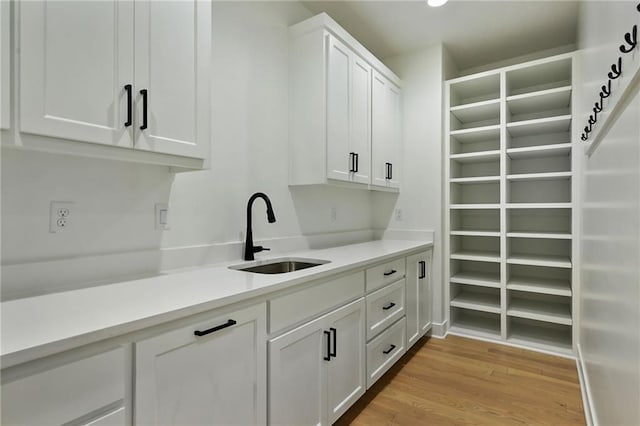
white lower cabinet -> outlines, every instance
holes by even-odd
[[[365,312],[363,298],[335,310],[269,341],[269,424],[274,425],[322,425],[334,423],[365,391]]]
[[[407,348],[411,347],[419,338],[423,336],[430,330],[432,323],[431,300],[431,280],[432,250],[407,257],[406,262],[406,290]]]
[[[120,347],[99,354],[47,367],[40,364],[26,367],[18,366],[2,372],[2,391],[1,424],[6,425],[108,425],[130,425],[131,412],[127,397],[130,387],[128,383],[131,369],[130,360],[126,348]],[[32,370],[23,374],[27,369]]]
[[[406,321],[404,317],[390,327],[374,339],[367,343],[367,388],[371,387],[406,351]]]
[[[248,308],[238,310],[222,315],[214,315],[209,319],[137,342],[135,358],[136,371],[135,388],[135,424],[140,425],[211,425],[232,424],[253,425],[266,424],[266,304],[262,303]]]

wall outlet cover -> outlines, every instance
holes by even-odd
[[[52,201],[50,204],[50,217],[49,229],[50,233],[56,233],[66,231],[70,227],[73,222],[73,218],[74,202],[68,201]]]

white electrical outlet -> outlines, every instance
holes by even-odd
[[[74,203],[67,201],[52,201],[50,204],[50,227],[49,229],[51,233],[55,233],[67,230],[72,223],[73,219],[73,214],[72,214]]]
[[[337,208],[335,207],[331,207],[330,214],[330,218],[331,222],[336,222],[337,218]]]
[[[168,204],[164,203],[156,203],[155,206],[155,230],[169,230],[170,228],[168,222],[168,215],[169,213]]]
[[[403,214],[402,209],[396,209],[395,212],[395,217],[396,221],[402,221],[403,219]]]

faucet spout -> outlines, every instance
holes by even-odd
[[[249,199],[247,206],[247,228],[245,244],[244,260],[255,260],[254,253],[255,253],[270,249],[265,247],[253,245],[252,226],[252,206],[254,201],[258,198],[262,198],[267,206],[267,219],[269,223],[274,223],[276,220],[270,199],[267,195],[261,192],[254,193]]]

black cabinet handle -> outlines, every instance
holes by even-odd
[[[326,361],[330,361],[331,360],[330,343],[331,333],[328,331],[324,330],[323,332],[324,334],[327,338],[326,342],[327,344],[327,355],[322,358]]]
[[[382,307],[383,310],[388,310],[392,308],[397,305],[393,302],[390,302],[389,305]]]
[[[355,152],[351,152],[349,153],[350,159],[350,165],[349,172],[353,172],[357,171],[354,169],[356,168],[355,163]]]
[[[148,93],[147,89],[141,89],[140,92],[143,102],[143,122],[141,126],[140,127],[141,131],[147,129],[148,106]]]
[[[232,326],[238,323],[234,319],[230,319],[225,323],[203,331],[196,330],[194,333],[195,335],[200,337]]]
[[[333,351],[329,351],[329,355],[335,357],[337,356],[337,330],[334,328],[330,328],[333,338]]]
[[[132,125],[132,105],[133,101],[132,94],[132,85],[127,83],[124,87],[124,88],[127,93],[127,120],[124,124],[125,127],[128,127]]]
[[[355,162],[354,172],[358,172],[359,166],[359,154],[354,152]]]
[[[421,279],[425,278],[426,276],[426,261],[419,261],[420,269],[420,274],[418,278]]]
[[[388,272],[384,272],[383,275],[385,276],[389,276],[394,274],[398,271],[392,269],[392,270]]]
[[[386,174],[385,178],[388,180],[391,180],[392,178],[392,163],[385,163],[386,167]]]
[[[392,344],[387,350],[383,351],[384,354],[388,354],[392,352],[396,347],[396,346]]]

